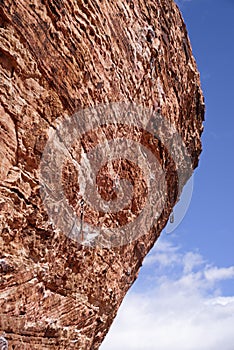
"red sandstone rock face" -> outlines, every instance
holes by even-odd
[[[124,123],[100,125],[103,112],[95,117],[89,114],[91,129],[73,142],[73,130],[79,129],[69,127],[72,132],[63,134],[64,121],[74,121],[80,126],[84,120],[79,111],[89,107],[91,112],[95,106],[114,104],[124,110],[130,102],[142,107],[150,119],[154,113],[161,118],[159,132],[167,135],[167,139],[175,140],[164,125],[174,126],[174,135],[180,135],[192,168],[196,168],[201,150],[200,138],[204,113],[204,107],[199,77],[184,24],[178,9],[172,0],[104,1],[92,0],[88,1],[24,0],[15,1],[1,0],[0,6],[0,212],[1,247],[0,252],[0,331],[11,349],[98,349],[114,318],[124,295],[135,280],[143,259],[155,242],[166,223],[181,190],[178,186],[178,176],[183,186],[190,174],[183,165],[183,151],[177,158],[176,165],[170,147],[163,145],[159,138],[147,129],[135,128],[133,124],[136,120],[133,111]],[[135,163],[123,157],[112,162],[112,172],[106,163],[97,172],[96,185],[102,199],[109,201],[117,200],[118,196],[114,181],[116,172],[120,180],[128,180],[133,187],[132,201],[126,212],[105,214],[93,209],[93,203],[86,200],[82,208],[78,170],[83,156],[89,153],[93,146],[116,137],[127,139],[126,148],[131,148],[131,140],[143,146],[153,154],[163,169],[166,181],[166,194],[159,186],[157,195],[165,202],[160,217],[145,230],[142,224],[140,235],[134,236],[134,230],[127,232],[130,236],[124,242],[113,236],[100,235],[88,245],[81,244],[87,232],[76,231],[73,227],[68,233],[67,218],[58,213],[58,222],[54,223],[54,207],[59,207],[56,187],[60,179],[66,204],[84,224],[108,230],[113,227],[124,227],[127,221],[133,222],[147,203],[151,209],[153,205],[148,199],[149,190],[143,170]],[[45,171],[45,151],[51,135],[56,128],[70,142],[69,157],[65,158],[57,181],[41,177],[40,170]],[[53,157],[49,161],[50,173],[56,178],[56,163],[51,162]],[[56,206],[51,206],[52,193]]]

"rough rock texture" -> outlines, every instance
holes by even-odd
[[[150,231],[131,243],[110,249],[86,247],[79,244],[54,228],[49,220],[39,193],[40,186],[38,170],[49,127],[57,125],[55,121],[82,108],[110,102],[134,102],[153,109],[158,108],[162,116],[175,124],[188,149],[193,167],[197,167],[201,146],[200,139],[204,109],[199,77],[184,24],[177,6],[170,0],[111,1],[107,0],[0,0],[0,7],[0,226],[0,332],[8,342],[10,349],[98,349],[114,318],[124,296],[136,278],[143,259],[153,245],[167,221],[176,199],[173,193],[166,198],[168,202],[161,218]],[[64,173],[68,193],[74,181],[69,165]],[[104,195],[110,193],[107,188],[113,185],[104,181]],[[170,191],[177,186],[172,175]],[[162,152],[160,158],[166,163],[168,155]],[[169,161],[165,170],[170,175],[171,165]]]

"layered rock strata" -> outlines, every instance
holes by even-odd
[[[162,146],[162,141],[149,131],[134,127],[131,117],[127,117],[126,105],[139,106],[147,111],[149,118],[154,113],[174,127],[186,148],[187,155],[193,168],[197,167],[201,146],[200,139],[204,114],[204,106],[199,76],[183,20],[175,3],[170,0],[139,0],[135,1],[81,0],[77,1],[61,0],[0,0],[0,211],[0,336],[10,349],[46,350],[59,349],[98,349],[114,318],[122,300],[136,278],[143,259],[156,241],[165,225],[181,191],[178,187],[178,173],[183,186],[191,173],[186,171],[180,163],[176,169],[169,147]],[[87,234],[80,226],[114,228],[124,226],[130,221],[134,221],[148,201],[147,183],[144,179],[144,171],[135,163],[122,158],[112,160],[112,174],[107,164],[103,165],[97,175],[96,183],[100,196],[106,201],[114,201],[118,196],[114,182],[116,173],[119,180],[127,179],[133,187],[133,203],[127,206],[125,214],[114,212],[110,215],[93,209],[92,204],[82,198],[76,167],[82,156],[104,139],[112,140],[114,135],[121,139],[131,140],[142,145],[155,155],[166,179],[166,193],[160,193],[160,198],[165,200],[159,217],[145,232],[143,225],[141,234],[134,238],[131,231],[123,242],[114,236],[97,238],[87,244],[83,244]],[[88,109],[92,111],[102,106],[123,106],[126,123],[97,125],[79,139],[70,144],[69,157],[62,165],[61,183],[67,203],[81,221],[78,231],[66,232],[67,226],[57,226],[51,216],[45,198],[53,189],[40,192],[43,186],[40,175],[40,167],[51,130],[55,131],[60,123],[76,116],[75,122],[82,123],[83,117],[79,112]],[[51,168],[51,173],[55,175],[56,169]],[[98,122],[100,115],[92,119]]]

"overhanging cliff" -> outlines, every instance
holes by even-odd
[[[143,259],[158,238],[192,170],[197,166],[201,147],[200,139],[204,114],[204,106],[199,76],[181,14],[172,0],[109,1],[105,0],[60,1],[56,0],[1,0],[0,5],[0,117],[0,231],[0,337],[2,332],[2,344],[8,342],[10,349],[93,349],[98,349],[114,318],[124,296],[136,278]]]

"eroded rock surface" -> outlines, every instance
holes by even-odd
[[[175,126],[185,145],[193,168],[197,167],[201,146],[200,138],[204,113],[204,106],[199,77],[184,24],[177,6],[170,0],[141,0],[133,1],[83,0],[79,1],[39,0],[1,0],[0,5],[0,230],[0,331],[11,349],[66,349],[93,350],[98,349],[114,318],[124,296],[136,278],[143,259],[158,238],[178,197],[176,192],[177,180],[170,156],[155,137],[125,125],[120,131],[114,126],[106,128],[105,137],[110,139],[119,132],[119,137],[126,135],[136,141],[140,140],[155,153],[166,174],[167,184],[166,204],[159,220],[153,224],[149,231],[127,244],[108,247],[99,245],[85,246],[68,236],[68,232],[61,232],[51,221],[40,193],[39,167],[48,137],[48,129],[54,130],[58,123],[82,109],[110,103],[133,103],[158,114]],[[105,219],[104,224],[108,226],[112,223],[122,225],[129,217],[133,221],[147,201],[147,193],[143,179],[144,175],[137,166],[126,161],[113,163],[114,171],[121,166],[120,175],[132,182],[136,196],[125,217],[121,215]],[[63,186],[68,203],[81,216],[81,210],[77,174],[71,161],[64,164],[62,176]],[[97,183],[101,196],[107,201],[114,200],[117,195],[113,188],[113,177],[108,168],[103,167],[98,174]],[[73,144],[71,152],[77,163],[81,155],[81,145],[86,153],[94,142],[98,143],[103,134],[90,131],[80,142]],[[84,221],[97,226],[102,218],[85,205]],[[181,177],[185,183],[188,175],[181,170]]]

